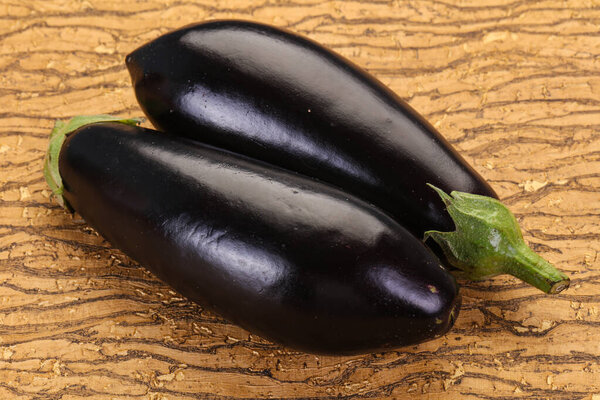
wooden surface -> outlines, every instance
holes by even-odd
[[[600,56],[600,2],[495,0],[369,1],[284,0],[228,1],[93,1],[0,0],[0,399],[137,399],[160,400],[256,398],[537,399],[600,399]],[[123,62],[127,52],[162,33],[191,22],[224,17],[246,18],[292,28],[336,50],[376,75],[438,127],[493,186],[521,221],[527,241],[572,277],[572,288],[552,298],[507,277],[463,286],[464,306],[453,332],[436,341],[393,352],[355,357],[322,357],[295,352],[271,344],[186,301],[93,233],[81,219],[67,215],[52,201],[40,170],[52,121],[78,114],[109,113],[127,116],[140,116]]]

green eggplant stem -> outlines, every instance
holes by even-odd
[[[550,263],[534,252],[524,241],[521,230],[515,217],[506,206],[496,199],[490,197],[455,191],[448,194],[433,185],[427,184],[439,194],[455,224],[457,231],[449,232],[429,231],[425,233],[424,240],[431,238],[440,246],[449,262],[459,270],[458,275],[471,280],[479,280],[501,274],[510,274],[549,294],[559,293],[569,287],[570,279]]]
[[[103,122],[116,122],[131,125],[137,125],[143,120],[139,118],[124,118],[100,114],[102,115],[78,116],[74,117],[66,122],[57,120],[51,133],[48,149],[45,156],[43,174],[57,201],[63,207],[68,209],[68,205],[64,199],[63,194],[64,189],[59,170],[59,157],[61,149],[67,135],[83,126],[94,123]]]

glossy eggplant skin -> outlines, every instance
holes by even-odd
[[[348,354],[375,351],[418,343],[445,333],[452,325],[461,303],[456,283],[423,244],[384,213],[339,190],[302,176],[217,149],[143,128],[116,123],[97,123],[80,128],[68,136],[60,152],[59,167],[64,186],[64,199],[112,244],[153,272],[191,300],[208,306],[248,330],[293,348],[315,353]]]
[[[244,21],[217,21],[190,26],[167,34],[135,50],[126,59],[138,101],[151,122],[160,130],[194,139],[274,164],[337,186],[385,211],[419,237],[427,230],[452,230],[454,226],[440,198],[426,183],[430,183],[447,192],[455,190],[498,198],[494,191],[436,130],[406,103],[376,79],[347,60],[312,41],[277,28]]]

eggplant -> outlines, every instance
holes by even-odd
[[[521,232],[511,214],[496,227],[488,223],[494,214],[485,214],[477,226],[469,235],[459,233],[473,227],[461,227],[448,211],[448,198],[459,192],[482,196],[482,206],[505,214],[505,207],[497,203],[497,195],[490,186],[424,118],[378,80],[341,56],[310,40],[285,30],[252,22],[224,20],[191,25],[164,35],[140,47],[126,57],[136,97],[142,109],[156,128],[174,135],[183,136],[273,164],[336,186],[381,209],[420,238],[431,236],[441,247],[447,260],[471,280],[505,273],[514,274],[546,292],[555,293],[568,287],[568,277],[531,251],[523,242]],[[511,226],[507,232],[497,233],[505,225]],[[519,248],[517,257],[512,250],[517,243]],[[502,236],[502,244],[497,244],[497,235]],[[455,227],[459,234],[449,235]]]
[[[216,21],[190,26],[164,35],[132,52],[126,60],[137,99],[144,112],[157,129],[178,134],[274,164],[335,185],[381,208],[420,237],[428,230],[450,230],[454,225],[439,196],[425,184],[431,184],[447,192],[454,190],[495,197],[496,193],[464,160],[438,132],[394,93],[370,75],[339,55],[307,39],[283,30],[261,24],[239,21]]]
[[[58,123],[52,135],[45,165],[45,177],[60,203],[77,212],[107,240],[191,300],[207,306],[249,331],[292,348],[314,353],[351,354],[377,351],[420,343],[449,331],[458,313],[461,298],[454,277],[441,267],[439,261],[417,238],[386,214],[357,198],[334,187],[277,167],[183,138],[170,136],[134,125],[135,121],[101,116],[76,118],[67,124]]]

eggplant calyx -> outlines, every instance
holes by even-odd
[[[510,274],[547,293],[554,294],[562,291],[569,287],[570,280],[567,276],[537,254],[524,242],[521,230],[515,217],[506,206],[499,201],[490,197],[455,191],[448,194],[433,185],[427,184],[439,194],[455,224],[457,231],[450,232],[426,231],[424,240],[431,238],[439,244],[450,263],[460,270],[457,274],[471,280],[479,280],[501,274]]]
[[[68,205],[65,201],[63,195],[64,188],[59,170],[59,155],[66,136],[83,126],[94,123],[101,122],[117,122],[132,125],[137,125],[143,120],[139,118],[129,119],[107,115],[92,115],[90,116],[76,116],[66,122],[59,120],[56,121],[53,129],[50,135],[48,149],[45,156],[43,172],[45,178],[55,197],[57,202],[64,208],[69,209]]]

